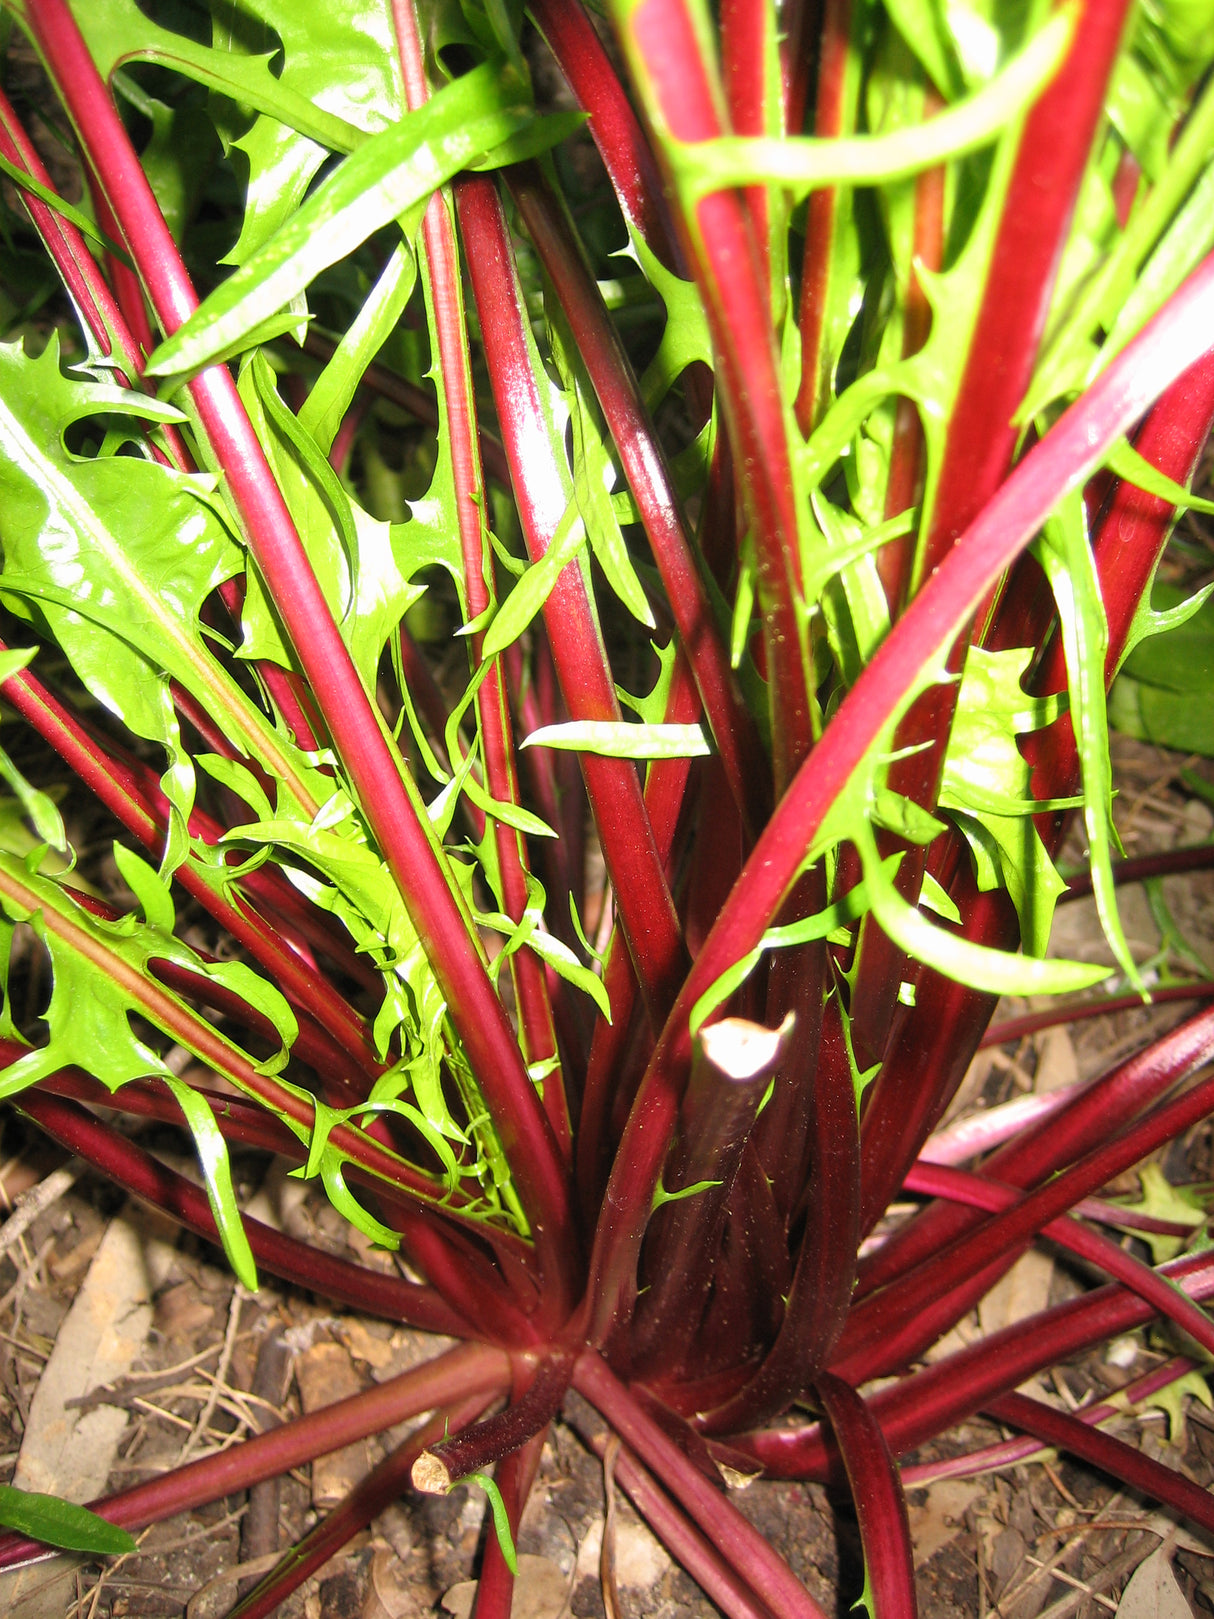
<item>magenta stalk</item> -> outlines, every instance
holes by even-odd
[[[752,834],[762,823],[768,807],[763,782],[767,763],[755,723],[744,706],[718,630],[671,474],[622,342],[589,271],[571,225],[538,164],[528,163],[507,169],[505,177],[524,224],[556,290],[614,442],[662,577],[684,649],[732,792]]]
[[[783,791],[813,742],[809,695],[814,686],[806,626],[797,605],[801,594],[799,529],[792,464],[792,418],[782,401],[765,278],[744,195],[724,190],[704,197],[678,219],[694,276],[704,300],[719,361],[718,382],[748,512],[755,531],[772,730],[776,794]],[[727,133],[727,113],[714,65],[703,61],[698,34],[685,0],[649,0],[630,13],[620,32],[652,125],[685,142],[707,139]]]
[[[727,968],[756,946],[796,878],[801,858],[836,799],[892,717],[926,661],[945,650],[968,615],[1049,514],[1062,492],[1080,487],[1110,446],[1192,362],[1186,334],[1196,322],[1214,326],[1214,258],[1210,258],[1024,459],[898,621],[845,699],[773,814],[700,953],[666,1025],[632,1112],[618,1163],[628,1165],[610,1188],[592,1259],[595,1333],[607,1332],[635,1282],[635,1259],[692,1054],[686,1022],[697,1000]]]
[[[1095,1344],[1141,1325],[1153,1318],[1151,1306],[1115,1283],[989,1336],[980,1343],[942,1359],[869,1397],[868,1402],[895,1456],[903,1454],[985,1407],[1035,1374]],[[818,1424],[797,1429],[764,1430],[730,1436],[730,1448],[751,1457],[772,1476],[824,1480],[840,1475]],[[1214,1264],[1206,1254],[1175,1261],[1161,1269],[1198,1300],[1214,1297]]]
[[[717,1253],[728,1212],[736,1208],[735,1181],[768,1081],[795,1037],[790,1023],[774,1031],[738,1018],[726,1018],[703,1030],[680,1115],[679,1134],[663,1177],[667,1194],[685,1194],[657,1211],[647,1238],[647,1275],[650,1280],[629,1343],[636,1368],[651,1362],[673,1366],[696,1334],[712,1281]]]
[[[1101,1469],[1123,1484],[1156,1499],[1207,1531],[1214,1529],[1214,1500],[1207,1490],[1122,1441],[1066,1413],[1012,1391],[988,1403],[986,1409],[997,1421],[1026,1431],[1042,1443],[1061,1449]]]
[[[717,1551],[711,1540],[698,1529],[693,1521],[675,1504],[650,1472],[627,1447],[618,1446],[611,1461],[606,1454],[610,1440],[603,1434],[587,1440],[591,1447],[613,1469],[614,1477],[655,1534],[728,1619],[776,1619],[775,1613]]]
[[[278,1232],[248,1215],[242,1220],[256,1261],[277,1277],[392,1321],[404,1321],[422,1330],[463,1335],[469,1331],[466,1323],[432,1288],[363,1267],[356,1267]],[[204,1192],[71,1102],[33,1088],[21,1095],[18,1105],[39,1127],[70,1151],[92,1163],[120,1185],[210,1242],[219,1242],[215,1220]]]
[[[1050,1448],[1032,1438],[1008,1440],[941,1461],[916,1464],[901,1468],[904,1489],[923,1487],[946,1477],[967,1477],[1017,1464],[1034,1458]],[[1179,1355],[1117,1391],[1119,1399],[1132,1408],[1195,1370],[1195,1363]],[[1097,1425],[1124,1414],[1124,1407],[1109,1401],[1080,1408],[1074,1414],[1081,1423]]]
[[[1214,1321],[1182,1293],[1102,1233],[1085,1226],[1071,1214],[1043,1225],[1039,1234],[1094,1265],[1144,1298],[1165,1318],[1173,1321],[1210,1353],[1214,1353]],[[982,1177],[944,1166],[914,1166],[905,1181],[906,1190],[947,1198],[992,1212],[1014,1207],[1020,1201],[1016,1189]]]

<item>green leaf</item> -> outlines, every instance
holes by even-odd
[[[259,1289],[255,1262],[235,1197],[227,1146],[208,1102],[177,1076],[166,1074],[165,1082],[177,1101],[193,1138],[210,1206],[224,1252],[239,1282],[252,1293]]]
[[[525,738],[522,746],[541,746],[632,759],[664,759],[708,756],[713,751],[700,725],[594,721],[573,721],[541,727]]]
[[[720,1180],[700,1180],[675,1191],[667,1191],[660,1180],[655,1188],[651,1207],[654,1213],[664,1205],[684,1200],[722,1184]]]
[[[103,77],[108,80],[116,67],[133,60],[158,64],[189,77],[236,103],[266,113],[335,151],[352,150],[362,131],[327,109],[333,99],[333,85],[349,75],[340,72],[324,84],[298,72],[298,39],[309,34],[314,37],[317,69],[327,51],[333,52],[333,35],[321,32],[327,19],[339,20],[352,45],[359,32],[378,41],[378,50],[368,48],[368,38],[359,39],[364,55],[359,87],[365,95],[371,77],[388,78],[386,67],[375,72],[376,62],[389,62],[395,47],[383,9],[370,4],[356,6],[345,0],[342,5],[308,12],[305,28],[302,15],[285,5],[274,5],[268,0],[242,8],[261,31],[264,52],[254,54],[243,40],[237,41],[216,27],[216,44],[212,48],[158,24],[133,0],[98,0],[80,8],[76,20]],[[294,83],[282,82],[272,70],[280,38],[292,40],[286,59],[294,68]],[[341,96],[342,111],[354,111],[353,98],[348,91]]]
[[[572,460],[575,498],[586,523],[591,549],[614,593],[633,616],[649,629],[655,628],[654,617],[626,546],[612,492],[623,480],[602,431],[600,413],[594,393],[577,354],[576,344],[557,300],[546,293],[545,300],[552,357],[563,385],[564,401],[570,415]]]
[[[114,859],[122,878],[135,895],[149,925],[171,936],[176,924],[175,908],[168,885],[140,856],[116,841],[113,846]]]
[[[544,556],[524,572],[494,616],[485,635],[482,655],[486,662],[501,653],[519,637],[544,605],[564,567],[576,559],[586,542],[586,529],[575,501],[571,499]]]
[[[668,140],[667,151],[679,185],[688,202],[727,187],[767,184],[786,188],[799,198],[814,189],[841,184],[874,185],[909,177],[990,143],[1023,114],[1050,81],[1069,48],[1075,27],[1076,9],[1070,4],[1062,6],[990,82],[975,94],[921,124],[884,135],[820,139],[816,137],[729,137],[686,143]]]
[[[0,154],[0,172],[8,177],[20,190],[28,193],[52,209],[73,225],[90,241],[99,248],[114,255],[125,263],[129,263],[125,250],[98,228],[95,222],[21,167]]]
[[[512,1575],[517,1575],[517,1558],[507,1510],[499,1489],[493,1478],[486,1473],[476,1472],[467,1475],[457,1482],[465,1484],[476,1484],[484,1491],[492,1508],[495,1530],[503,1558]]]
[[[82,1506],[73,1504],[52,1495],[24,1490],[3,1484],[0,1488],[0,1525],[50,1545],[65,1549],[104,1555],[124,1555],[137,1550],[137,1543],[132,1535]]]
[[[1119,478],[1181,510],[1189,509],[1207,514],[1214,514],[1214,501],[1204,500],[1163,474],[1135,450],[1127,441],[1123,440],[1113,448],[1106,460],[1106,466]]]
[[[967,654],[942,776],[938,805],[954,814],[979,863],[979,888],[985,891],[1003,881],[1018,911],[1023,947],[1028,955],[1043,956],[1048,945],[1055,903],[1067,886],[1052,864],[1032,818],[1049,806],[1033,799],[1030,788],[1032,772],[1016,744],[1017,737],[1049,725],[1060,713],[1061,699],[1032,699],[1020,685],[1032,658],[1030,649],[1010,649],[994,653],[972,645]]]
[[[829,937],[865,914],[869,908],[868,883],[863,881],[821,912],[793,923],[776,925],[767,930],[756,947],[721,975],[693,1006],[689,1019],[690,1032],[694,1036],[717,1008],[724,1004],[749,976],[764,954],[773,949],[786,948]],[[885,862],[884,867],[891,879],[901,861],[901,854],[895,854]]]
[[[91,915],[65,885],[39,872],[12,854],[0,853],[0,908],[9,920],[28,922],[50,957],[53,981],[49,1004],[42,1015],[48,1030],[48,1044],[26,1053],[0,1073],[0,1096],[15,1094],[58,1068],[75,1064],[114,1091],[129,1080],[153,1075],[169,1079],[172,1074],[163,1059],[137,1036],[131,1020],[134,1013],[215,1064],[217,1047],[226,1047],[251,1062],[256,1062],[209,1025],[159,982],[150,965],[165,959],[229,986],[263,1013],[287,1039],[295,1039],[295,1019],[281,994],[242,963],[207,964],[182,942],[130,915],[111,921]]]
[[[305,289],[320,271],[344,258],[367,237],[423,202],[440,184],[526,127],[536,116],[516,78],[488,62],[442,89],[422,106],[364,144],[337,169],[251,258],[205,300],[192,317],[150,357],[147,369],[149,375],[171,376],[194,371]]]
[[[406,242],[397,244],[359,313],[343,335],[339,345],[310,392],[299,414],[299,425],[311,434],[319,449],[327,455],[366,370],[384,344],[404,310],[416,282],[417,260]]]

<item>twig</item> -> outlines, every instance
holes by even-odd
[[[214,1381],[192,1431],[183,1448],[178,1465],[186,1461],[205,1433],[216,1408],[234,1349],[242,1306],[250,1295],[242,1285],[237,1283],[234,1289],[223,1346]]]
[[[80,1160],[72,1160],[46,1177],[16,1199],[13,1212],[0,1229],[0,1253],[4,1252],[20,1239],[42,1212],[67,1192],[79,1177],[85,1166]]]
[[[608,1439],[603,1458],[605,1501],[605,1513],[600,1552],[600,1575],[603,1599],[607,1619],[621,1619],[621,1608],[615,1568],[615,1530],[616,1496],[614,1473],[616,1460],[620,1449],[620,1438],[613,1433]]]

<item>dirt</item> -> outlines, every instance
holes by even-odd
[[[0,1483],[43,1444],[33,1395],[121,1227],[142,1256],[128,1312],[147,1310],[147,1326],[125,1371],[104,1384],[103,1402],[85,1364],[71,1411],[80,1423],[105,1418],[113,1435],[107,1487],[119,1488],[406,1369],[434,1351],[433,1340],[265,1286],[255,1298],[238,1289],[211,1249],[152,1220],[101,1180],[68,1165],[68,1185],[0,1255]],[[1116,1613],[1136,1569],[1162,1570],[1192,1613],[1214,1612],[1214,1565],[1203,1542],[1087,1470],[1050,1456],[994,1475],[938,1482],[908,1494],[923,1619],[1059,1619]],[[237,1599],[231,1569],[251,1577],[265,1568],[266,1523],[287,1548],[385,1453],[374,1439],[281,1480],[276,1499],[237,1497],[153,1527],[139,1537],[138,1551],[105,1567],[65,1557],[24,1572],[21,1591],[0,1589],[0,1609],[19,1619],[219,1619]],[[423,1619],[467,1612],[486,1528],[484,1495],[462,1487],[446,1498],[402,1499],[284,1604],[279,1612],[297,1619]],[[573,1396],[548,1441],[518,1542],[522,1557],[516,1615],[539,1619],[606,1615],[599,1563],[604,1523],[604,1469],[578,1435],[594,1430],[595,1416]],[[735,1498],[829,1612],[844,1613],[862,1578],[858,1536],[849,1510],[818,1487],[757,1480]],[[1099,1070],[1151,1027],[1175,1023],[1187,1008],[1170,1005],[1039,1035],[977,1062],[957,1104],[963,1111]],[[1154,749],[1118,742],[1119,825],[1127,853],[1210,837],[1214,815],[1179,784],[1180,760]],[[698,1619],[716,1612],[617,1493],[612,1541],[621,1612],[628,1619]],[[1207,1487],[1214,1481],[1214,1417],[1190,1395],[1174,1432],[1159,1408],[1121,1422],[1120,1433]],[[1071,1407],[1139,1375],[1172,1349],[1161,1333],[1119,1342],[1042,1380],[1034,1391]],[[367,1249],[315,1194],[272,1174],[257,1198],[285,1227],[366,1263],[391,1263]],[[963,1341],[1072,1292],[1081,1284],[1058,1259],[1037,1256],[958,1331]],[[1176,971],[1214,966],[1214,875],[1168,881],[1163,894],[1190,961],[1171,956]],[[61,1155],[11,1117],[0,1140],[0,1186],[6,1206],[65,1166]],[[1064,908],[1058,932],[1066,952],[1097,959],[1106,949],[1088,902]],[[1165,1167],[1174,1182],[1211,1175],[1210,1134],[1204,1128],[1168,1152]],[[1158,947],[1158,918],[1135,892],[1125,906],[1128,933],[1140,960]],[[975,1449],[1003,1436],[975,1421],[907,1462]],[[1122,1619],[1182,1610],[1142,1607],[1131,1588]],[[88,1441],[84,1465],[105,1461],[105,1442]],[[250,1180],[265,1170],[252,1159],[235,1165]],[[122,1352],[103,1333],[96,1359]]]

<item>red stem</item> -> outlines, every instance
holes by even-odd
[[[673,1501],[628,1447],[620,1447],[614,1456],[614,1477],[645,1521],[676,1560],[729,1619],[776,1619],[775,1613],[719,1553],[713,1543]],[[609,1441],[605,1434],[587,1440],[597,1455],[604,1458]]]
[[[135,1530],[240,1491],[432,1409],[478,1399],[483,1403],[503,1393],[510,1383],[510,1361],[500,1349],[464,1343],[425,1364],[359,1394],[137,1486],[88,1503],[92,1511],[121,1527]],[[42,1550],[40,1543],[14,1533],[0,1534],[0,1569],[14,1566]]]
[[[809,695],[814,685],[801,600],[799,527],[791,458],[791,416],[784,406],[770,315],[768,290],[743,193],[725,190],[705,196],[680,223],[719,359],[718,382],[734,449],[734,460],[755,534],[777,793],[783,791],[813,742]],[[723,96],[713,68],[701,55],[698,33],[685,0],[642,0],[624,23],[625,43],[633,54],[635,71],[652,103],[653,113],[678,140],[698,141],[728,134]]]
[[[879,1424],[855,1390],[830,1373],[818,1375],[814,1385],[842,1456],[858,1520],[863,1553],[866,1597],[873,1619],[904,1619],[917,1611],[912,1550],[906,1504],[900,1477]]]
[[[624,1385],[619,1382],[598,1355],[589,1351],[580,1356],[574,1369],[574,1386],[601,1414],[645,1464],[661,1476],[664,1485],[689,1514],[729,1566],[756,1592],[761,1592],[783,1619],[824,1619],[823,1611],[767,1542],[685,1454],[642,1410]]]
[[[964,1477],[1008,1466],[1040,1455],[1045,1446],[1030,1438],[1006,1441],[941,1461],[916,1464],[901,1468],[903,1487],[907,1489],[921,1487],[946,1477]],[[1096,1425],[1123,1415],[1125,1406],[1133,1407],[1193,1371],[1196,1363],[1183,1357],[1175,1357],[1117,1391],[1121,1403],[1104,1402],[1081,1408],[1074,1414],[1081,1423]]]
[[[971,1277],[1009,1255],[1051,1221],[1205,1116],[1214,1106],[1214,1079],[1205,1080],[1177,1099],[1157,1107],[1025,1197],[1019,1204],[955,1240],[917,1270],[894,1282],[853,1311],[833,1368],[850,1381],[860,1382],[913,1358],[970,1307],[960,1301],[973,1291],[970,1286],[954,1287],[956,1277]]]
[[[668,269],[683,272],[683,257],[665,201],[665,189],[656,159],[607,52],[580,0],[533,0],[529,6],[580,106],[586,111],[590,130],[627,220]]]
[[[827,332],[826,321],[831,299],[831,275],[837,259],[835,249],[842,198],[837,187],[820,187],[809,193],[798,318],[801,337],[801,379],[794,407],[799,428],[806,437],[819,420],[829,400],[833,367],[846,332]],[[849,79],[851,0],[820,0],[820,7],[805,9],[821,12],[821,31],[816,55],[817,81],[813,134],[822,139],[840,136],[853,117],[848,104],[856,93],[855,74]],[[807,82],[810,68],[804,55],[798,55],[793,82],[799,86]],[[803,109],[795,127],[799,132]],[[796,100],[804,104],[799,88]]]
[[[988,1405],[992,1399],[1017,1387],[1028,1378],[1099,1343],[1140,1326],[1154,1318],[1152,1309],[1145,1301],[1114,1283],[1017,1323],[880,1390],[866,1401],[878,1421],[895,1456],[908,1452]],[[830,1454],[819,1424],[793,1429],[768,1430],[730,1437],[730,1447],[758,1461],[771,1476],[823,1480],[840,1475],[836,1459]],[[1162,1273],[1176,1281],[1196,1300],[1214,1297],[1214,1263],[1208,1255],[1194,1255],[1162,1267]]]
[[[348,1263],[280,1233],[250,1216],[242,1218],[256,1262],[278,1277],[352,1307],[394,1321],[402,1321],[421,1330],[467,1336],[470,1328],[432,1288]],[[218,1243],[215,1221],[205,1192],[75,1104],[35,1089],[22,1093],[14,1105],[70,1151],[96,1165],[115,1182],[207,1240]]]
[[[610,1022],[599,1018],[594,1029],[586,1069],[576,1146],[577,1179],[586,1226],[592,1229],[607,1175],[611,1148],[610,1125],[612,1107],[626,1079],[625,1062],[633,1030],[633,1016],[638,994],[637,978],[627,949],[618,931],[613,932],[603,970],[603,980],[612,1014]],[[687,777],[687,761],[654,762],[646,778],[645,802],[664,869],[669,866]],[[689,723],[699,704],[686,660],[680,655],[676,660],[664,718],[669,723]]]
[[[491,180],[468,175],[455,182],[456,199],[491,380],[529,553],[535,563],[544,556],[566,514],[573,491],[562,451],[551,443],[528,345],[529,324],[501,205]],[[580,762],[619,913],[641,986],[655,1021],[661,1021],[672,1002],[687,963],[679,928],[634,765],[629,761],[583,753]],[[575,560],[560,573],[543,609],[549,644],[568,711],[573,720],[620,722],[620,711],[594,608],[580,564]]]
[[[1110,1121],[1132,1118],[1174,1086],[1204,1060],[1214,1041],[1214,1011],[1213,1007],[1190,1018],[1163,1038],[1111,1069],[1030,1130],[1024,1131],[985,1161],[984,1172],[1006,1184],[1023,1189],[1046,1179],[1106,1139]],[[961,1209],[939,1205],[924,1211],[861,1267],[859,1292],[862,1297],[887,1281],[905,1274],[976,1222]]]
[[[560,1352],[541,1361],[525,1390],[502,1411],[456,1434],[433,1443],[419,1459],[413,1475],[417,1487],[443,1494],[468,1474],[485,1471],[544,1431],[559,1410],[572,1377],[573,1356]]]
[[[432,196],[423,219],[425,261],[438,349],[438,366],[446,407],[446,427],[456,501],[468,621],[483,620],[492,605],[492,565],[485,518],[487,499],[479,453],[477,412],[467,345],[465,313],[457,242],[446,188]],[[559,1063],[552,1067],[557,1048],[543,962],[528,948],[513,952],[509,962],[527,1063],[551,1068],[544,1081],[544,1109],[566,1164],[571,1158],[570,1127]],[[495,801],[518,805],[519,792],[509,711],[500,661],[495,663],[484,676],[476,697],[486,787]],[[504,911],[515,923],[521,922],[529,902],[527,850],[519,833],[498,818],[493,827]],[[412,110],[424,105],[430,97],[414,9],[409,0],[394,0],[393,13],[407,106]],[[483,665],[484,628],[471,636],[470,657],[474,672]]]
[[[720,19],[722,78],[732,132],[740,137],[779,133],[781,128],[769,129],[765,115],[769,52],[775,57],[776,10],[763,0],[722,0]],[[744,189],[760,264],[765,277],[770,277],[770,233],[773,225],[767,187],[758,184]]]
[[[705,1418],[706,1430],[720,1434],[776,1415],[823,1370],[848,1316],[859,1244],[859,1159],[855,1088],[847,1051],[837,996],[827,1006],[813,1098],[812,1161],[809,1169],[804,1232],[779,1334],[757,1373],[737,1394]]]
[[[1209,1352],[1214,1352],[1214,1323],[1198,1306],[1109,1238],[1068,1214],[1042,1227],[1039,1234],[1094,1265],[1142,1296],[1166,1319],[1174,1321]],[[905,1183],[906,1191],[947,1198],[990,1213],[1015,1207],[1022,1199],[1015,1187],[946,1166],[918,1165],[912,1168]]]
[[[516,1545],[521,1521],[543,1452],[546,1430],[541,1430],[519,1450],[504,1457],[497,1465],[494,1476],[507,1514],[512,1538]],[[498,1536],[491,1523],[488,1529],[472,1619],[512,1619],[515,1580]]]
[[[1206,1489],[1147,1456],[1142,1451],[1040,1401],[1012,1392],[987,1403],[987,1411],[1000,1423],[1026,1431],[1043,1443],[1067,1452],[1113,1476],[1120,1483],[1157,1500],[1209,1532],[1214,1528],[1214,1500]]]
[[[980,1049],[1012,1043],[1048,1028],[1141,1008],[1143,1004],[1142,995],[1130,993],[1125,995],[1075,1002],[1065,1002],[1041,1012],[1002,1020],[989,1026],[980,1043]],[[1150,987],[1150,1000],[1153,1005],[1164,1003],[1214,998],[1214,980],[1199,980],[1193,982]]]

